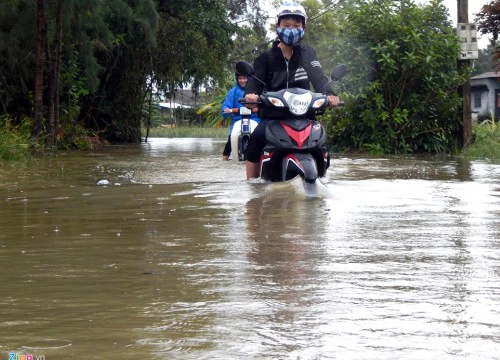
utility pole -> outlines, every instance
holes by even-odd
[[[471,107],[471,87],[470,78],[468,78],[466,82],[462,85],[461,90],[463,101],[463,114],[462,139],[463,143],[462,146],[465,147],[469,145],[472,137],[472,130]],[[462,24],[468,24],[468,0],[457,0],[457,28]],[[464,68],[470,66],[470,59],[459,59],[459,69]]]

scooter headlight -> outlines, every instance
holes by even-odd
[[[304,115],[308,110],[312,100],[312,95],[308,92],[301,94],[294,94],[290,92],[284,92],[283,96],[287,103],[289,107],[291,113],[295,115]]]

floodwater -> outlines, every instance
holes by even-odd
[[[203,139],[152,139],[146,144],[111,147],[88,153],[68,152],[40,162],[35,169],[11,170],[0,174],[0,360],[14,355],[31,355],[36,359],[498,359],[500,355],[500,163],[431,157],[335,157],[317,197],[307,197],[299,182],[272,184],[245,181],[244,163],[220,161],[225,140]]]

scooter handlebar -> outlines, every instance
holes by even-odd
[[[263,103],[260,101],[256,102],[252,102],[246,101],[247,100],[243,97],[238,99],[238,102],[245,105],[257,105]],[[344,101],[341,100],[337,106],[338,107],[344,107],[345,105]],[[232,112],[238,113],[238,109],[233,107]],[[252,108],[252,112],[258,112],[258,109],[256,108]]]
[[[254,105],[255,105],[262,103],[258,101],[256,102],[252,102],[248,101],[243,97],[238,99],[238,102],[245,105],[245,104]]]

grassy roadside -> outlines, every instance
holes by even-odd
[[[180,126],[178,127],[159,127],[151,128],[149,132],[149,137],[183,138],[189,137],[196,138],[228,138],[228,128],[200,127],[184,127]],[[146,135],[146,129],[141,129],[142,135],[144,138]]]
[[[490,121],[485,121],[473,127],[473,137],[472,144],[461,151],[461,156],[468,158],[478,159],[483,158],[500,162],[500,124]]]
[[[22,161],[30,157],[30,152],[31,138],[30,133],[22,129],[16,128],[11,128],[10,126],[6,126],[0,129],[0,162],[11,162]]]
[[[481,159],[484,158],[492,160],[500,161],[500,125],[489,121],[485,121],[473,127],[473,143],[465,149],[463,149],[458,155],[467,158]],[[198,127],[157,127],[150,129],[149,137],[161,137],[178,138],[182,137],[205,138],[226,138],[228,135],[228,128]],[[147,130],[142,128],[142,135],[145,136]]]

